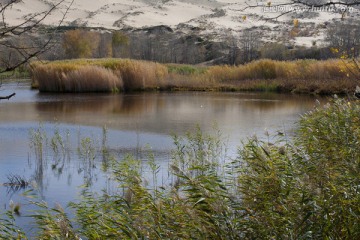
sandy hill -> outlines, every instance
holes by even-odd
[[[324,24],[341,18],[342,14],[337,11],[330,11],[326,9],[305,10],[299,7],[298,11],[275,18],[285,11],[291,10],[287,8],[268,8],[265,0],[251,0],[247,1],[235,0],[75,0],[65,20],[64,25],[73,26],[99,27],[109,29],[140,28],[163,25],[173,28],[178,28],[182,26],[201,28],[202,34],[221,34],[225,31],[230,32],[235,36],[245,29],[257,28],[264,32],[263,38],[269,41],[278,41],[285,29],[291,29],[293,25],[293,20],[298,19],[303,28],[308,30],[292,40],[298,45],[310,45],[314,40],[321,41],[323,34]],[[18,24],[36,12],[47,10],[57,0],[27,0],[18,2],[10,9],[5,12],[6,21],[11,24]],[[57,24],[66,6],[71,1],[67,0],[57,12],[53,12],[43,23],[49,25]],[[350,11],[346,17],[359,17],[359,11]],[[286,3],[290,0],[275,0],[270,3],[274,6],[279,3]],[[245,8],[249,5],[258,6],[253,8]]]

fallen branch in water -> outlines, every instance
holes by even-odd
[[[23,187],[23,188],[28,186],[29,184],[24,177],[22,177],[19,175],[13,175],[11,174],[7,176],[8,180],[8,182],[4,183],[3,186],[8,186],[12,187],[16,186],[19,187]]]
[[[16,93],[13,93],[13,94],[3,97],[0,96],[0,100],[7,99],[8,100],[12,97],[16,95]]]

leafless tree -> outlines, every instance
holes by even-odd
[[[327,29],[327,32],[325,40],[327,41],[330,47],[338,49],[338,51],[345,55],[349,57],[358,57],[360,54],[360,21],[356,20],[350,20],[346,21],[340,21],[332,23]]]
[[[54,35],[57,30],[62,24],[74,0],[63,0],[49,1],[45,2],[50,6],[46,10],[33,13],[24,17],[20,23],[12,24],[7,18],[7,13],[12,10],[12,8],[18,4],[22,4],[22,0],[1,0],[0,5],[0,67],[0,73],[12,71],[23,65],[33,58],[43,53],[49,49],[53,43]],[[44,30],[42,23],[47,18],[55,11],[61,11],[61,17],[58,21],[58,25]],[[45,40],[34,37],[44,34],[45,31],[47,37]],[[16,94],[12,94],[4,97],[0,97],[0,99],[9,99]],[[39,31],[42,27],[44,32]],[[66,8],[61,9],[63,6]]]
[[[8,53],[16,53],[21,57],[17,62],[9,61],[10,56],[9,56],[0,60],[4,68],[0,69],[0,73],[13,70],[27,62],[32,58],[35,57],[49,49],[53,39],[51,35],[45,42],[37,43],[39,42],[33,42],[30,44],[21,44],[21,41],[17,41],[24,36],[38,33],[42,23],[51,13],[59,9],[60,5],[64,4],[66,0],[59,0],[54,3],[49,3],[49,8],[44,11],[37,12],[27,16],[21,23],[15,24],[9,23],[6,18],[6,13],[16,4],[21,4],[22,0],[5,0],[0,3],[0,45],[3,51],[7,50]],[[58,25],[52,32],[56,31],[57,28],[61,26],[74,0],[72,0],[67,6],[62,13],[62,18],[59,20]]]
[[[243,31],[242,35],[240,38],[240,45],[241,63],[244,63],[252,61],[258,58],[259,57],[260,41],[261,37],[260,36],[260,32],[256,30],[250,29],[246,29],[248,30]]]

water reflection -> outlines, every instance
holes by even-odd
[[[7,196],[11,197],[16,193],[22,190],[26,190],[29,186],[29,182],[24,178],[22,176],[18,175],[9,174],[7,177],[8,181],[2,184],[6,187]]]
[[[212,132],[215,121],[223,135],[229,139],[228,147],[234,152],[242,139],[255,134],[262,136],[266,130],[275,132],[280,129],[287,132],[294,128],[299,115],[313,108],[316,98],[309,96],[255,93],[201,93],[197,92],[161,93],[104,94],[40,94],[36,91],[29,90],[29,86],[6,84],[2,86],[4,96],[9,92],[16,92],[16,96],[9,101],[0,101],[0,183],[5,183],[7,173],[24,175],[28,179],[34,180],[41,191],[41,197],[48,202],[58,202],[63,205],[75,199],[79,191],[78,186],[85,184],[91,185],[93,189],[99,190],[105,187],[110,188],[108,168],[110,155],[120,159],[127,154],[131,154],[140,159],[145,158],[149,152],[149,147],[160,165],[166,169],[171,154],[172,144],[171,133],[182,134],[198,125],[206,132]],[[10,199],[21,198],[16,194],[9,197],[0,199],[0,203],[5,206]],[[0,194],[6,195],[6,188],[0,186]],[[37,135],[29,135],[30,129],[34,129]]]
[[[224,134],[241,136],[252,135],[267,128],[284,128],[290,129],[300,114],[312,108],[314,104],[314,97],[296,95],[253,93],[154,93],[103,95],[84,94],[80,95],[68,94],[40,94],[36,91],[32,91],[24,87],[10,85],[2,87],[9,92],[17,91],[16,97],[12,101],[0,102],[0,123],[27,122],[55,122],[71,124],[81,126],[92,126],[101,127],[105,125],[110,129],[125,130],[163,134],[167,135],[172,132],[181,133],[190,129],[198,123],[205,130],[210,130],[216,121]]]
[[[271,128],[278,120],[287,122],[289,117],[295,119],[301,113],[311,108],[314,104],[314,97],[271,94],[226,93],[144,93],[142,94],[120,95],[59,95],[53,96],[38,94],[36,103],[24,106],[18,106],[30,121],[55,121],[79,125],[97,126],[101,128],[104,124],[113,129],[122,129],[167,134],[171,132],[185,132],[196,124],[200,124],[206,130],[210,130],[214,121],[223,126],[233,127],[249,130],[256,126],[269,124]]]

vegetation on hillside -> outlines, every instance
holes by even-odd
[[[42,60],[57,60],[83,58],[126,58],[176,64],[199,64],[214,65],[221,64],[238,65],[261,59],[283,60],[292,61],[299,59],[308,59],[325,60],[337,57],[330,49],[335,48],[351,57],[358,57],[360,52],[359,41],[360,32],[358,26],[360,21],[352,17],[327,23],[316,24],[303,18],[313,18],[307,15],[317,15],[318,13],[293,13],[292,19],[284,23],[282,28],[271,33],[271,42],[268,37],[272,29],[265,26],[245,29],[239,33],[224,29],[216,38],[211,34],[207,34],[199,29],[184,25],[174,28],[166,26],[154,26],[136,30],[124,29],[115,31],[102,29],[73,26],[61,26],[54,28],[43,26],[35,28],[41,34],[22,34],[18,36],[7,36],[5,44],[0,49],[3,53],[0,63],[0,71],[7,69],[9,65],[17,63],[21,65],[36,56]],[[311,46],[304,47],[300,39],[304,38],[313,38]],[[47,46],[36,50],[42,50],[33,56],[30,54],[35,46]],[[314,38],[324,32],[324,41]],[[24,61],[24,55],[30,57]]]

